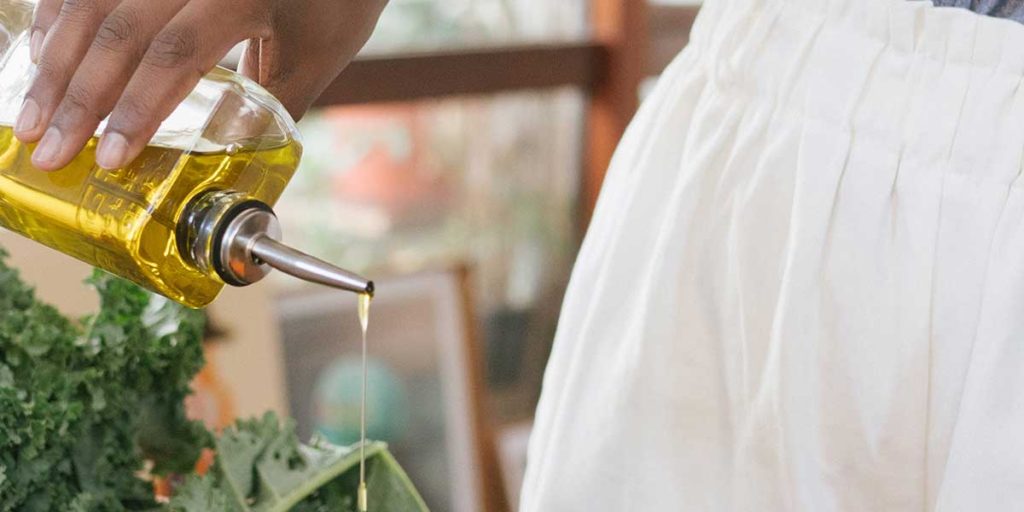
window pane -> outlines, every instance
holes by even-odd
[[[586,32],[585,13],[586,0],[391,0],[382,17],[375,33],[367,47],[368,52],[415,50],[443,47],[584,38]]]

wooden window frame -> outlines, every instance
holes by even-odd
[[[580,233],[585,229],[596,202],[605,173],[618,142],[637,108],[639,86],[646,77],[657,74],[685,44],[698,8],[693,6],[648,6],[646,0],[589,0],[591,36],[587,41],[460,48],[438,51],[362,56],[354,61],[317,101],[317,107],[395,102],[565,87],[577,88],[588,95],[580,204]]]

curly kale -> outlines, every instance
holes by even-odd
[[[37,300],[32,289],[22,282],[17,271],[6,265],[0,252],[0,511],[50,511],[54,510],[109,511],[155,509],[151,484],[137,476],[147,460],[155,462],[153,473],[190,471],[203,446],[211,445],[210,436],[200,424],[186,420],[182,399],[188,394],[191,378],[202,367],[202,314],[150,294],[122,280],[97,272],[89,281],[102,298],[99,313],[78,323],[67,319],[54,308]]]

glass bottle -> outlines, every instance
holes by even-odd
[[[244,286],[262,278],[271,266],[305,279],[360,292],[371,292],[373,283],[282,245],[276,218],[271,210],[299,164],[302,148],[294,121],[278,101],[254,82],[223,68],[214,68],[169,116],[141,155],[123,169],[105,170],[95,164],[96,137],[63,169],[47,173],[33,167],[30,158],[34,146],[24,144],[14,137],[12,128],[35,69],[29,57],[29,34],[34,4],[25,0],[0,0],[0,225],[78,259],[128,279],[190,307],[203,307],[214,299],[225,284]]]

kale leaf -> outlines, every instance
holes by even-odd
[[[171,501],[171,512],[200,512],[211,510],[242,512],[356,512],[360,452],[357,445],[345,448],[334,446],[317,438],[309,445],[299,443],[292,421],[281,424],[275,414],[267,413],[262,419],[241,420],[221,434],[216,442],[217,462],[207,476],[190,478]],[[366,472],[371,509],[401,512],[425,512],[427,508],[406,475],[388,452],[384,443],[369,443],[365,450],[367,459]]]
[[[186,419],[182,399],[188,394],[191,377],[202,367],[202,314],[150,294],[125,281],[97,271],[89,281],[100,294],[101,308],[97,314],[78,322],[67,319],[54,308],[37,300],[32,289],[3,261],[7,254],[0,252],[0,511],[41,511],[64,510],[99,511],[147,510],[156,508],[151,483],[138,476],[149,460],[154,473],[190,471],[202,448],[212,443],[209,433],[199,424]]]

